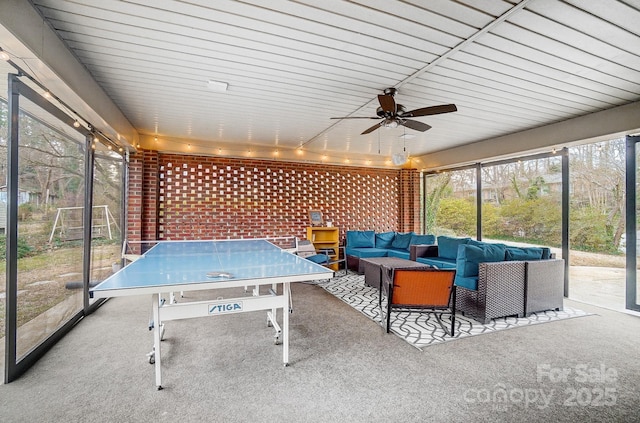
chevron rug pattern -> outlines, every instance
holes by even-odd
[[[590,315],[582,310],[566,307],[561,311],[550,311],[535,313],[525,318],[511,317],[495,319],[488,324],[484,324],[456,313],[455,337],[451,337],[444,332],[432,313],[425,313],[404,311],[392,312],[391,323],[391,331],[418,349],[445,342],[498,331]],[[373,320],[383,325],[381,311],[378,305],[378,290],[364,284],[364,276],[352,273],[331,279],[316,284]],[[441,318],[446,327],[450,327],[450,315],[441,314]]]

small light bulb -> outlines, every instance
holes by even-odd
[[[76,128],[80,127],[80,122],[79,124],[78,120],[74,120],[73,126]]]
[[[10,60],[10,56],[4,51],[0,51],[0,57],[1,59],[6,61]]]

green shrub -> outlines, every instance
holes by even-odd
[[[459,236],[473,236],[476,232],[476,211],[475,198],[450,198],[441,198],[436,217],[436,227],[446,228],[453,232]]]
[[[18,237],[18,258],[22,258],[27,256],[31,254],[34,249],[28,245],[25,239]],[[0,260],[4,261],[6,258],[6,235],[0,235]]]
[[[25,203],[18,206],[18,216],[19,220],[23,221],[29,219],[32,215],[34,211],[34,207],[33,204],[29,203]]]
[[[573,249],[592,252],[603,252],[616,253],[617,249],[613,242],[613,238],[610,228],[607,227],[607,219],[605,214],[593,208],[583,208],[571,210],[570,241]]]

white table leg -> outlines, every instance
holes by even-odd
[[[290,282],[283,283],[283,293],[284,299],[283,304],[283,331],[283,360],[285,367],[289,365],[289,315],[290,293],[290,284]]]
[[[152,298],[154,329],[154,343],[155,375],[156,385],[158,390],[162,390],[161,373],[161,342],[163,325],[160,319],[160,314],[159,310],[160,306],[160,301],[159,294],[153,294]]]

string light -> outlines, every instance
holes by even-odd
[[[75,128],[79,128],[80,126],[80,124],[77,119],[75,120],[74,121],[73,125]]]

